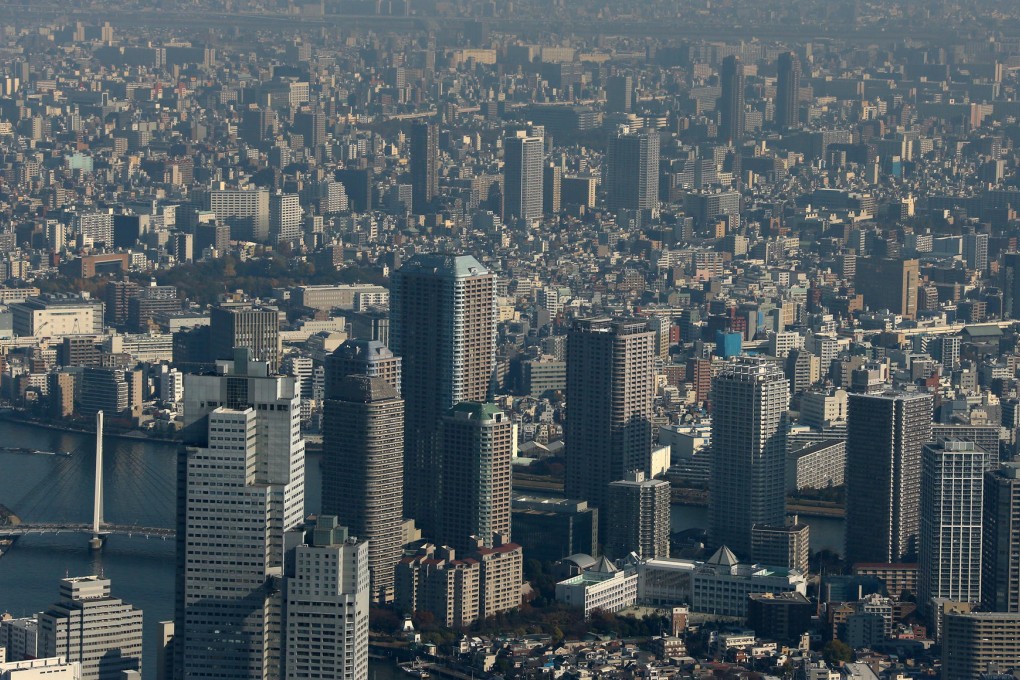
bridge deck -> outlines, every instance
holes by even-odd
[[[92,533],[92,525],[84,523],[43,523],[35,524],[25,523],[16,525],[0,526],[0,536],[20,536],[30,534],[63,533]],[[168,539],[176,536],[176,531],[170,528],[160,527],[147,527],[131,525],[103,524],[100,531],[100,535],[117,535],[138,536]]]

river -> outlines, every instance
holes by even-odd
[[[57,599],[59,578],[101,573],[112,580],[113,594],[143,610],[144,628],[143,677],[153,680],[157,622],[172,618],[174,581],[174,542],[125,536],[110,536],[102,553],[89,552],[86,536],[79,534],[25,536],[0,559],[0,611],[21,617],[45,609]],[[74,452],[70,457],[0,451],[0,503],[9,506],[26,522],[91,522],[95,463],[94,436],[56,431],[14,422],[0,421],[0,447]],[[176,448],[171,444],[107,437],[104,446],[105,519],[111,523],[169,527],[174,524]],[[842,545],[842,520],[809,518],[812,532],[812,549],[829,548],[839,552]],[[306,513],[317,512],[321,501],[319,454],[309,454],[306,469]],[[706,526],[706,508],[673,506],[671,520],[673,531]],[[373,665],[370,676],[385,679],[397,676],[390,666]]]

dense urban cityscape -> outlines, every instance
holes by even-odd
[[[1016,1],[656,0],[610,4],[578,0],[51,0],[0,2],[0,680],[352,680],[414,678],[993,680],[1020,678],[1020,7]]]

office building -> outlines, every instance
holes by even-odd
[[[378,602],[389,602],[393,600],[394,569],[401,556],[403,509],[403,472],[404,403],[393,386],[380,377],[350,374],[328,384],[323,410],[322,509],[325,514],[334,515],[354,534],[368,542],[368,566],[371,576],[371,598]]]
[[[300,239],[303,214],[299,195],[290,193],[275,193],[270,196],[269,205],[269,233],[270,241],[275,244],[285,243],[293,243]]]
[[[410,136],[410,169],[412,189],[412,213],[423,214],[431,205],[438,193],[438,158],[439,154],[438,137],[438,124],[431,122],[418,122],[412,126]]]
[[[779,566],[795,569],[806,574],[809,569],[810,547],[810,526],[799,522],[797,516],[790,516],[782,525],[759,524],[751,528],[752,548],[751,555],[754,562],[762,564]]]
[[[950,611],[946,612],[943,623],[942,649],[942,680],[973,680],[986,674],[1020,668],[1020,613]]]
[[[625,209],[634,210],[651,210],[658,207],[658,198],[660,150],[659,134],[653,130],[639,133],[620,134],[610,137],[607,149],[607,208],[615,212]]]
[[[475,402],[460,402],[442,418],[439,436],[439,462],[441,469],[438,488],[433,491],[433,500],[439,507],[439,521],[436,537],[439,544],[453,546],[463,554],[477,546],[492,547],[495,534],[510,537],[511,458],[513,454],[515,429],[509,417],[494,404]]]
[[[1003,260],[1000,273],[1003,298],[1002,319],[1020,319],[1020,253],[1011,252],[1003,254]]]
[[[1020,561],[1016,557],[1020,552],[1020,463],[1007,463],[995,470],[986,472],[984,480],[984,504],[983,515],[984,525],[982,549],[982,608],[989,611],[1020,613]]]
[[[919,535],[919,586],[918,601],[922,611],[928,611],[934,598],[975,603],[981,602],[983,478],[986,467],[987,453],[972,442],[948,439],[926,443],[922,448]]]
[[[322,515],[306,533],[304,544],[294,548],[293,567],[286,580],[286,646],[284,679],[289,680],[309,680],[325,678],[368,678],[369,609],[370,605],[369,547],[363,538],[349,535],[347,528],[337,525],[336,517]]]
[[[856,292],[864,296],[864,303],[872,311],[887,310],[892,313],[901,315],[908,319],[916,318],[918,306],[919,264],[917,259],[902,260],[878,258],[857,258],[855,281]]]
[[[222,189],[209,192],[199,196],[200,202],[198,208],[213,211],[217,220],[229,225],[231,239],[244,241],[265,242],[269,239],[270,193],[265,189],[238,190],[234,189]]]
[[[400,357],[395,356],[386,345],[377,340],[350,339],[341,344],[333,353],[326,357],[325,366],[325,392],[328,397],[337,390],[345,377],[351,375],[361,375],[381,378],[394,389],[399,397],[401,389],[401,379],[402,367]]]
[[[602,519],[606,524],[606,553],[616,559],[621,559],[633,552],[643,559],[669,557],[670,513],[671,490],[669,482],[659,479],[646,479],[644,470],[628,471],[626,478],[609,483],[608,508]]]
[[[731,55],[724,58],[722,62],[720,75],[721,93],[719,104],[720,121],[719,128],[719,140],[725,144],[738,145],[743,139],[745,131],[745,79],[744,66],[739,56]]]
[[[530,136],[518,132],[517,136],[507,137],[504,142],[504,200],[503,219],[507,224],[516,219],[528,223],[541,219],[543,210],[544,138],[539,136]]]
[[[81,680],[120,680],[124,671],[142,671],[142,611],[111,595],[111,580],[94,575],[60,580],[60,600],[38,616],[38,650],[42,657],[62,657],[65,661],[81,664]]]
[[[629,75],[618,75],[608,78],[606,85],[606,109],[607,113],[628,113],[632,110],[633,94],[633,78]]]
[[[566,467],[565,476],[565,492],[568,497],[586,500],[593,506],[604,511],[608,506],[609,483],[625,478],[629,470],[650,470],[654,389],[654,335],[643,322],[598,318],[575,320],[567,338],[567,392],[571,413],[564,426]]]
[[[794,52],[787,52],[779,55],[777,66],[778,73],[775,112],[775,121],[777,126],[781,128],[793,128],[799,126],[799,98],[801,74],[801,66],[798,58]]]
[[[14,619],[7,613],[0,615],[0,646],[6,650],[7,662],[38,658],[40,656],[38,644],[38,619],[34,616]]]
[[[23,302],[11,304],[9,308],[12,314],[13,334],[22,337],[40,337],[59,338],[67,335],[102,334],[104,319],[104,301],[95,299],[51,296],[46,294],[35,297],[30,297]]]
[[[391,290],[391,350],[402,359],[402,394],[407,403],[405,413],[405,514],[417,520],[421,529],[427,532],[436,528],[434,494],[439,482],[437,461],[434,457],[435,432],[441,419],[452,406],[463,401],[486,401],[495,366],[496,316],[496,276],[472,257],[436,254],[414,256],[393,274]]]
[[[968,269],[975,270],[983,274],[988,269],[988,255],[989,235],[980,233],[971,233],[963,235],[963,257]]]
[[[511,519],[513,540],[522,546],[530,559],[553,562],[575,554],[598,554],[598,511],[588,506],[588,502],[570,499],[521,496],[512,498]]]
[[[815,607],[805,595],[795,591],[776,594],[770,593],[749,593],[748,610],[748,626],[755,632],[756,636],[769,640],[799,643],[801,636],[812,629],[811,617],[815,612]]]
[[[283,595],[277,585],[283,574],[286,532],[302,527],[304,516],[304,442],[300,435],[300,398],[294,377],[271,375],[267,363],[252,361],[250,351],[238,349],[233,363],[221,363],[219,375],[186,375],[183,426],[184,449],[178,455],[177,594],[175,617],[175,673],[185,679],[242,678],[267,680],[279,678],[283,672],[281,654],[284,643],[282,625]]]
[[[756,524],[783,525],[785,515],[785,457],[784,418],[790,399],[788,382],[779,365],[762,358],[738,357],[724,367],[712,382],[712,452],[710,478],[709,535],[715,546],[728,546],[739,554],[750,556],[752,548],[751,528]]]
[[[231,360],[235,357],[234,348],[248,348],[255,360],[266,362],[271,373],[278,369],[282,347],[279,331],[279,316],[277,310],[270,308],[260,308],[245,304],[233,305],[226,304],[212,308],[210,315],[210,351],[212,360]]]
[[[556,215],[560,213],[561,209],[563,170],[560,166],[551,164],[546,166],[543,171],[544,175],[543,184],[543,211],[548,214]]]
[[[298,110],[294,115],[294,129],[302,136],[305,148],[315,149],[326,142],[326,114],[321,110],[315,109]]]
[[[930,440],[933,400],[930,394],[914,392],[888,392],[879,394],[850,394],[848,403],[846,487],[847,510],[845,558],[850,562],[888,563],[908,561],[917,556],[917,536],[919,525],[921,447]]]

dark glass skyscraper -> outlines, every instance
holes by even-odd
[[[422,214],[438,194],[438,127],[435,123],[427,122],[419,122],[412,127],[410,137],[410,164],[412,191],[412,211],[417,214]]]
[[[609,483],[625,478],[627,470],[647,470],[650,460],[654,389],[654,335],[641,321],[616,321],[606,318],[577,320],[567,338],[567,392],[569,414],[565,426],[566,467],[565,490],[568,497],[584,499],[601,510],[608,508]]]
[[[986,473],[984,481],[984,523],[982,553],[982,607],[989,611],[1020,613],[1020,560],[1015,559],[1020,552],[1020,463],[1006,463],[1000,469]]]
[[[799,60],[794,52],[787,52],[780,55],[778,59],[778,67],[777,90],[775,112],[775,120],[778,127],[785,128],[797,127],[799,121],[799,95],[801,75],[801,68]]]
[[[931,394],[915,392],[888,392],[881,394],[851,394],[849,398],[845,481],[847,502],[845,559],[850,563],[859,562],[892,563],[916,558],[919,527],[921,448],[931,437],[933,399]]]
[[[721,96],[719,101],[720,113],[719,139],[725,143],[737,144],[743,139],[745,130],[745,77],[743,64],[739,57],[731,55],[724,59],[722,63],[720,80],[721,88]]]
[[[388,602],[393,600],[394,569],[401,556],[403,505],[403,453],[404,403],[395,389],[384,378],[351,374],[332,384],[326,395],[323,410],[323,445],[322,510],[325,515],[335,515],[353,534],[369,542],[368,557],[373,601]]]
[[[617,211],[624,209],[638,210],[655,208],[658,204],[658,184],[660,153],[660,143],[658,133],[654,131],[637,133],[620,134],[610,137],[608,147],[607,203],[610,210]]]

